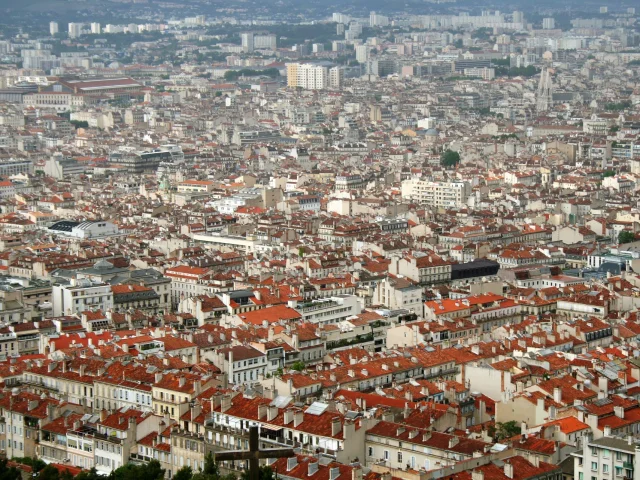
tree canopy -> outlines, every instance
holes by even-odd
[[[494,439],[498,441],[510,438],[521,433],[521,429],[520,425],[517,421],[513,420],[506,422],[497,422],[495,426],[495,430]]]
[[[460,157],[459,153],[448,149],[442,154],[441,159],[441,165],[447,168],[455,167],[460,161]]]
[[[623,230],[619,233],[618,238],[618,243],[620,244],[629,243],[635,241],[635,235],[632,231]]]

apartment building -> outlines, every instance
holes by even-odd
[[[366,458],[367,466],[378,464],[394,469],[410,469],[417,470],[423,468],[428,471],[441,466],[453,465],[458,462],[472,458],[476,452],[487,453],[492,445],[481,441],[416,427],[384,421],[380,421],[375,427],[368,430],[365,438]]]
[[[254,384],[265,375],[267,367],[267,355],[263,352],[251,346],[239,345],[218,350],[217,354],[214,358],[213,362],[222,372],[226,373],[230,382],[236,385],[245,384]]]
[[[318,451],[335,458],[339,462],[350,464],[356,458],[364,458],[365,431],[370,426],[376,423],[376,419],[360,418],[353,421],[339,413],[329,410],[329,405],[321,402],[316,402],[305,408],[294,407],[288,399],[274,405],[272,399],[242,395],[233,396],[226,394],[213,399],[215,407],[207,420],[207,430],[214,445],[228,445],[231,436],[233,442],[231,448],[238,448],[247,436],[249,425],[257,425],[264,446],[278,446],[287,445],[293,448],[299,448],[301,453],[314,454]],[[240,442],[235,447],[235,441]]]
[[[113,293],[110,285],[105,283],[95,282],[85,279],[72,279],[70,285],[53,285],[52,292],[53,315],[57,316],[79,314],[84,311],[97,310],[106,311],[114,307]]]
[[[294,307],[302,316],[302,322],[320,325],[334,324],[345,320],[350,317],[361,313],[361,306],[358,299],[355,295],[339,295],[337,296],[294,305]]]
[[[180,374],[164,374],[156,380],[152,388],[152,397],[153,411],[159,415],[167,415],[173,420],[178,421],[183,414],[188,410],[190,402],[207,388],[213,385],[212,377],[204,377],[204,379],[197,375],[182,373]]]
[[[617,437],[607,436],[599,439],[584,442],[582,449],[572,454],[574,461],[574,478],[581,480],[598,480],[606,478],[619,479],[637,479],[639,470],[636,466],[639,446],[632,437],[623,439]]]
[[[430,206],[447,208],[464,206],[471,194],[471,185],[467,182],[440,182],[428,181],[412,178],[402,182],[401,187],[401,192],[403,199],[408,199],[419,202]]]
[[[289,87],[296,88],[298,87],[303,89],[314,90],[323,89],[327,87],[329,83],[329,71],[327,67],[313,64],[290,63],[286,65],[287,67],[287,84]]]

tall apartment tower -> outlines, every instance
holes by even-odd
[[[336,66],[329,69],[329,88],[341,88],[344,82],[344,68]]]
[[[76,38],[80,36],[82,31],[82,24],[80,23],[69,23],[68,26],[68,34],[70,38]]]
[[[58,22],[52,21],[50,23],[50,35],[53,36],[59,33],[59,27]]]
[[[254,51],[254,33],[252,32],[247,32],[241,34],[243,52],[248,53],[250,53]]]
[[[542,28],[546,30],[550,30],[555,29],[555,22],[554,18],[550,17],[546,18],[543,18]]]
[[[365,45],[359,45],[355,47],[356,53],[356,60],[360,63],[365,63],[368,61],[369,57],[369,46]]]
[[[100,23],[94,22],[90,24],[91,29],[91,33],[94,34],[100,34],[101,32],[101,27]]]
[[[543,112],[548,110],[553,105],[552,98],[552,84],[550,74],[548,68],[543,67],[541,74],[536,97],[536,106],[538,112]]]
[[[290,87],[298,87],[309,90],[317,90],[326,88],[330,81],[327,67],[317,65],[300,63],[291,63],[286,64],[287,70],[287,85]]]

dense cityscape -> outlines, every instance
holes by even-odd
[[[640,480],[640,13],[632,2],[491,2],[479,5],[465,0],[329,3],[172,0],[0,0],[0,480],[430,480]]]

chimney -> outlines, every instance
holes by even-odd
[[[184,387],[186,382],[186,380],[184,376],[180,376],[182,377],[179,377],[179,387]]]
[[[28,403],[28,411],[31,411],[38,407],[39,403],[38,400],[30,400]]]
[[[191,414],[191,420],[194,421],[202,412],[202,406],[199,402],[195,402],[193,406],[190,408]]]
[[[314,475],[318,470],[319,462],[317,461],[313,462],[309,462],[308,465],[308,475],[309,477]]]
[[[608,383],[608,379],[606,377],[602,376],[598,378],[598,386],[600,391],[605,393],[605,398],[608,393],[609,391]]]
[[[267,421],[271,421],[275,419],[278,415],[279,411],[278,407],[274,405],[270,405],[268,406],[267,415]]]
[[[449,438],[448,448],[450,449],[457,445],[459,443],[459,439],[457,436],[453,436]]]
[[[504,465],[504,475],[509,478],[512,479],[513,479],[514,472],[513,471],[513,465],[505,462]]]
[[[342,429],[342,425],[340,417],[333,417],[331,425],[332,431],[331,436],[336,436]]]
[[[614,406],[614,412],[615,416],[620,417],[618,418],[624,419],[625,417],[624,407],[620,406]]]
[[[108,413],[106,409],[102,409],[100,412],[100,421],[103,422],[106,420]]]
[[[267,411],[268,413],[269,406],[265,404],[260,404],[258,407],[258,419],[261,420],[267,416]]]
[[[221,413],[223,413],[230,409],[232,404],[230,395],[227,394],[222,396],[221,401]]]
[[[340,468],[338,467],[334,467],[330,469],[329,476],[329,480],[336,480],[340,475]]]
[[[474,480],[484,480],[484,474],[482,471],[478,470],[473,470],[471,474],[471,479]]]
[[[160,372],[156,372],[155,375],[155,383],[159,383],[162,379],[163,378],[163,374]]]
[[[352,479],[350,480],[363,480],[363,472],[361,467],[359,466],[354,466],[352,469]]]
[[[288,458],[287,461],[287,471],[290,471],[297,466],[297,456],[293,456],[295,457]]]
[[[294,411],[291,409],[287,409],[284,413],[284,424],[287,425],[291,423],[293,421],[294,417]]]
[[[304,418],[304,414],[300,409],[299,411],[295,411],[294,416],[294,428],[296,428],[303,422]]]
[[[561,404],[562,402],[562,393],[560,388],[556,387],[553,391],[553,398],[555,403]]]
[[[344,442],[348,441],[352,439],[355,433],[355,425],[352,420],[345,419],[343,426],[343,438]]]

